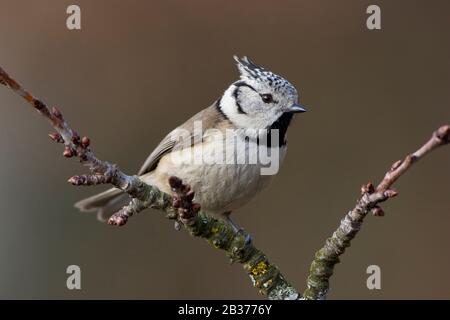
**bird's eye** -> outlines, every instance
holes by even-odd
[[[273,96],[270,94],[262,94],[261,97],[263,102],[265,103],[269,103],[273,102]]]

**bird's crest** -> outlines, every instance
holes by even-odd
[[[294,87],[287,80],[280,76],[262,67],[257,65],[251,60],[247,57],[240,58],[236,56],[233,56],[237,64],[240,74],[241,80],[244,80],[262,82],[267,84],[275,90],[281,90],[289,88],[288,90]]]

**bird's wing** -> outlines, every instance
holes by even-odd
[[[153,170],[157,165],[159,161],[162,157],[163,156],[171,151],[175,145],[176,141],[170,139],[170,134],[164,138],[156,148],[147,158],[144,163],[141,167],[138,173],[138,175],[142,175]]]
[[[195,142],[199,141],[199,137],[194,136],[194,121],[202,121],[202,132],[210,128],[213,128],[223,121],[228,121],[223,114],[219,111],[218,106],[219,101],[216,101],[213,105],[201,111],[185,122],[179,128],[186,130],[183,132],[189,132],[190,136],[182,136],[183,140],[177,139],[178,134],[176,132],[177,128],[170,133],[165,137],[148,157],[140,169],[137,175],[142,175],[155,169],[160,159],[165,155],[171,152],[175,148],[180,147],[180,143],[182,143],[184,147],[190,147],[186,143],[186,139],[190,139],[190,146]]]

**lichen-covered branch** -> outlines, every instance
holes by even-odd
[[[173,200],[173,207],[177,209],[179,213],[179,219],[190,233],[195,236],[205,238],[209,243],[215,247],[226,251],[232,262],[238,262],[242,264],[245,270],[249,275],[254,286],[259,289],[260,293],[267,295],[270,299],[281,300],[294,300],[299,298],[299,294],[297,290],[288,283],[286,281],[278,268],[269,262],[266,255],[255,247],[247,234],[242,230],[237,233],[230,226],[226,221],[217,219],[199,212],[200,207],[192,202],[194,194],[190,187],[183,184],[181,180],[175,177],[171,177],[169,182],[174,193]]]
[[[415,152],[406,156],[405,159],[395,162],[385,175],[383,179],[376,188],[370,183],[362,186],[361,191],[361,196],[354,207],[344,218],[341,222],[338,228],[331,237],[327,239],[325,244],[316,254],[310,268],[310,273],[307,280],[307,287],[302,296],[306,299],[325,299],[329,288],[329,280],[333,273],[334,267],[339,261],[339,256],[343,254],[346,248],[350,246],[351,241],[359,231],[362,224],[363,220],[369,212],[376,216],[383,216],[384,212],[378,204],[397,195],[397,192],[391,189],[391,187],[397,179],[407,171],[413,164],[433,150],[450,142],[450,126],[446,125],[441,127],[433,133],[431,138],[420,148]]]
[[[53,127],[57,132],[49,135],[52,140],[65,145],[63,156],[68,157],[77,156],[84,165],[88,166],[92,174],[72,176],[67,182],[77,186],[104,184],[110,184],[128,193],[132,198],[129,204],[117,212],[109,219],[108,223],[121,226],[125,224],[130,216],[147,208],[152,208],[164,211],[169,219],[179,220],[192,235],[206,239],[212,246],[226,251],[231,261],[241,263],[251,279],[254,286],[263,294],[267,295],[269,299],[299,299],[299,293],[286,281],[278,268],[269,262],[267,256],[254,246],[249,235],[243,231],[238,233],[226,222],[209,216],[199,211],[200,207],[192,202],[194,193],[176,177],[172,177],[169,181],[174,191],[173,197],[144,182],[136,176],[129,176],[122,172],[116,165],[98,159],[94,154],[90,146],[90,139],[86,137],[80,138],[77,132],[70,128],[59,110],[55,108],[51,108],[25,90],[0,67],[0,83],[10,88],[32,105],[35,110],[48,119]]]

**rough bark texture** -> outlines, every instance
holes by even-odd
[[[359,230],[365,216],[370,212],[378,216],[384,215],[378,204],[398,194],[389,187],[418,160],[439,146],[449,143],[450,135],[450,126],[443,126],[433,133],[432,138],[417,151],[404,159],[395,163],[375,189],[370,183],[362,187],[361,196],[356,205],[344,218],[338,228],[325,244],[316,254],[310,269],[310,274],[307,280],[307,288],[302,295],[286,281],[280,270],[270,262],[265,254],[254,246],[250,236],[243,231],[237,233],[227,222],[213,218],[201,212],[198,204],[193,203],[194,192],[178,178],[172,176],[169,181],[173,191],[172,195],[165,194],[153,186],[146,184],[136,176],[125,175],[115,164],[100,160],[95,156],[90,146],[90,138],[80,137],[76,131],[70,128],[59,110],[48,106],[25,90],[0,67],[0,83],[10,88],[32,105],[32,107],[48,120],[56,132],[49,135],[52,140],[65,145],[63,153],[65,157],[78,157],[81,163],[89,168],[91,174],[73,176],[67,182],[77,186],[104,184],[110,184],[128,193],[132,198],[129,204],[117,212],[109,219],[108,224],[123,226],[132,215],[147,208],[152,208],[164,211],[168,219],[173,219],[184,226],[193,236],[203,238],[216,248],[225,250],[231,261],[241,263],[251,279],[254,286],[270,299],[325,299],[329,288],[329,281],[335,265]]]

